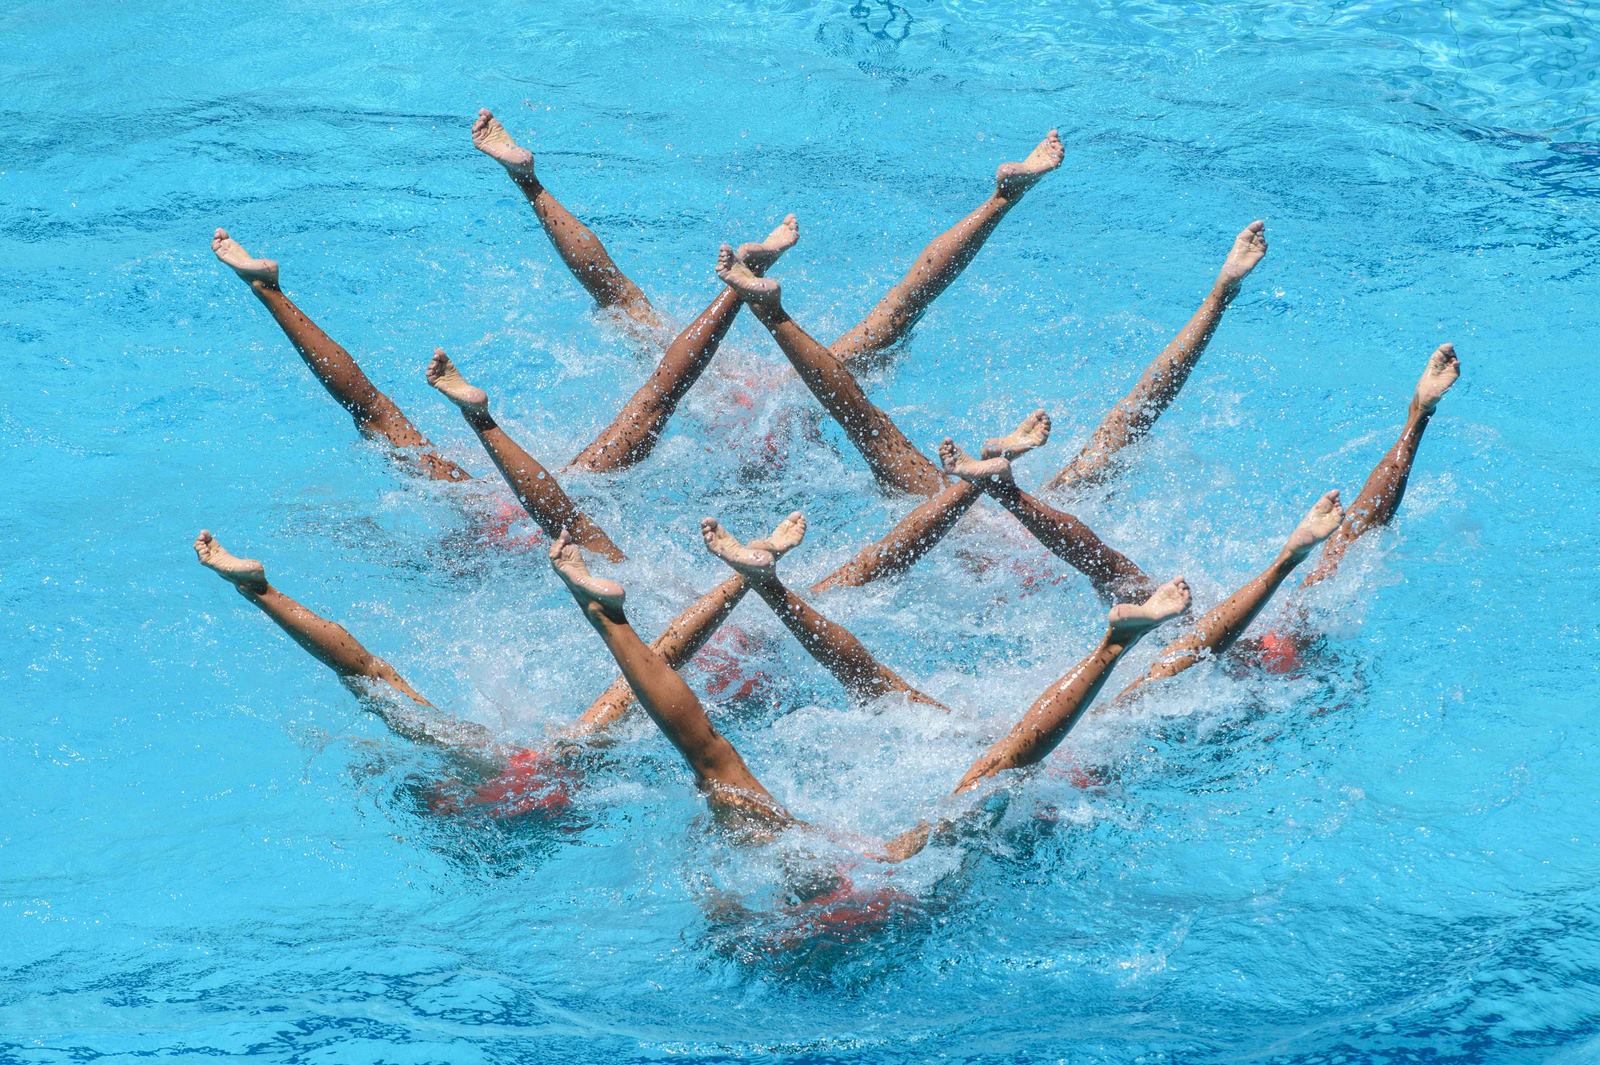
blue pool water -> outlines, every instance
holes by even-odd
[[[0,740],[0,1061],[256,1056],[283,1061],[1600,1061],[1600,846],[1596,845],[1597,437],[1593,345],[1600,332],[1600,49],[1585,3],[654,3],[210,5],[12,2],[0,15],[0,275],[11,386],[0,400],[6,454]],[[542,174],[664,310],[686,320],[714,293],[714,249],[798,212],[804,238],[779,268],[793,313],[826,339],[857,320],[928,239],[982,199],[994,168],[1059,126],[1067,162],[1017,209],[870,389],[919,445],[982,438],[1043,404],[1058,431],[1023,479],[1054,471],[1194,307],[1237,229],[1264,216],[1272,244],[1191,382],[1124,476],[1074,509],[1154,574],[1186,573],[1205,606],[1258,570],[1319,491],[1356,488],[1395,433],[1424,357],[1442,339],[1458,344],[1466,374],[1431,427],[1399,521],[1363,543],[1315,603],[1330,657],[1297,678],[1196,669],[1129,711],[1087,723],[1056,757],[1102,766],[1101,788],[1047,773],[1022,786],[994,834],[932,848],[897,875],[922,913],[867,943],[777,956],[706,915],[710,892],[771,893],[773,866],[712,836],[684,769],[645,721],[630,724],[559,826],[503,829],[423,817],[409,794],[441,767],[397,738],[191,557],[198,527],[266,563],[280,587],[343,622],[444,708],[530,743],[581,711],[612,671],[540,556],[467,550],[457,490],[407,480],[353,431],[206,242],[217,224],[283,264],[285,286],[451,456],[496,482],[473,437],[420,374],[436,343],[494,391],[503,422],[554,465],[576,452],[642,378],[648,358],[593,314],[508,182],[467,144],[467,119],[484,104],[537,151]],[[1094,639],[1099,609],[1081,580],[986,510],[904,579],[818,600],[900,672],[957,709],[947,720],[893,705],[855,709],[754,600],[735,615],[758,694],[710,707],[767,785],[804,818],[873,835],[913,824],[978,751]],[[797,583],[826,572],[899,516],[836,433],[807,439],[810,398],[792,379],[740,414],[726,378],[782,365],[766,333],[744,317],[654,458],[624,475],[567,482],[625,547],[634,621],[648,633],[723,572],[696,544],[704,512],[749,535],[803,506],[813,533],[784,566]],[[761,462],[769,429],[790,452],[777,469]]]

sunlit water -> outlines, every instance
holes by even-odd
[[[478,4],[446,16],[430,5],[12,4],[0,18],[0,277],[12,383],[0,405],[7,462],[0,767],[0,1058],[18,1061],[235,1054],[304,1061],[1071,1059],[1075,1061],[1594,1060],[1600,1057],[1600,854],[1594,841],[1597,437],[1589,385],[1600,322],[1596,14],[1585,4],[890,5]],[[983,198],[993,169],[1058,125],[1069,151],[870,387],[918,444],[981,439],[1040,404],[1056,415],[1056,438],[1020,465],[1024,481],[1052,473],[1194,307],[1239,226],[1265,216],[1272,245],[1178,403],[1114,484],[1072,506],[1153,574],[1186,573],[1206,606],[1258,570],[1319,491],[1356,488],[1394,435],[1427,351],[1455,340],[1467,371],[1432,426],[1398,522],[1364,542],[1314,603],[1328,655],[1298,677],[1198,668],[1126,711],[1087,722],[1052,762],[1100,765],[1101,787],[1049,772],[1021,785],[995,832],[936,846],[895,875],[916,911],[862,945],[777,953],[707,904],[723,892],[757,906],[777,883],[773,854],[740,852],[713,834],[681,763],[644,720],[626,726],[559,825],[508,829],[423,816],[411,793],[442,768],[364,714],[332,678],[192,560],[188,542],[203,524],[384,655],[443,708],[529,742],[581,712],[612,670],[541,557],[465,547],[460,490],[413,482],[358,437],[205,240],[218,223],[283,264],[285,286],[446,451],[500,490],[472,435],[421,378],[427,352],[442,343],[493,393],[504,423],[553,466],[577,451],[641,379],[650,358],[593,314],[508,181],[467,145],[467,116],[487,103],[536,151],[543,176],[662,307],[684,321],[714,294],[714,249],[798,212],[804,238],[779,268],[793,313],[826,340],[862,315],[925,242]],[[930,810],[971,758],[1090,644],[1102,614],[1083,581],[983,507],[907,578],[817,600],[896,669],[957,709],[948,720],[897,704],[855,709],[754,598],[734,615],[755,694],[710,709],[770,788],[805,819],[873,836],[900,830]],[[792,379],[740,409],[727,379],[782,370],[770,338],[744,317],[656,455],[632,473],[566,482],[634,558],[618,570],[644,633],[724,575],[695,537],[706,512],[748,536],[803,506],[813,532],[784,565],[796,585],[824,574],[910,506],[881,496],[837,432],[808,437],[810,398]]]

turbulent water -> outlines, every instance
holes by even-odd
[[[1582,3],[499,4],[234,7],[19,2],[0,12],[0,282],[13,381],[0,406],[10,485],[0,512],[6,705],[0,728],[0,1060],[249,1055],[292,1061],[976,1060],[1163,1061],[1586,1061],[1600,1059],[1600,852],[1595,845],[1596,437],[1588,377],[1600,311],[1596,10]],[[1361,543],[1309,607],[1329,639],[1316,666],[1287,678],[1208,665],[1077,731],[1041,775],[1015,784],[993,830],[939,843],[895,874],[906,912],[867,941],[773,949],[766,917],[730,918],[717,899],[771,905],[786,856],[718,837],[674,752],[640,719],[591,765],[569,816],[553,825],[491,826],[425,815],[414,796],[448,769],[386,731],[325,672],[193,560],[188,544],[202,525],[353,632],[450,713],[530,743],[580,713],[613,671],[537,550],[487,550],[470,537],[462,499],[505,494],[469,430],[421,378],[428,352],[444,344],[533,453],[558,467],[607,422],[653,358],[593,311],[500,171],[468,146],[467,120],[485,104],[536,151],[540,173],[662,309],[684,322],[715,294],[714,251],[797,212],[803,239],[776,270],[794,316],[825,341],[857,321],[933,236],[986,196],[993,169],[1059,127],[1068,158],[1009,218],[868,389],[926,451],[947,433],[971,445],[1044,405],[1057,433],[1018,473],[1030,485],[1056,471],[1198,303],[1238,228],[1265,217],[1271,246],[1178,402],[1116,480],[1071,507],[1154,575],[1185,574],[1207,606],[1259,570],[1319,492],[1356,489],[1394,436],[1427,352],[1452,339],[1466,370],[1429,430],[1399,520]],[[948,718],[894,702],[855,708],[754,598],[732,617],[738,684],[697,665],[688,676],[763,782],[802,818],[871,837],[898,831],[934,809],[968,762],[1094,641],[1103,612],[1084,581],[983,505],[906,578],[816,599],[896,670],[955,709]],[[564,481],[632,557],[615,571],[646,634],[726,573],[697,542],[704,513],[749,536],[803,507],[812,533],[783,565],[796,587],[827,572],[910,508],[880,493],[840,432],[823,427],[764,330],[744,316],[652,459],[630,473]],[[284,286],[481,486],[419,484],[362,441],[206,242],[217,224],[283,264]]]

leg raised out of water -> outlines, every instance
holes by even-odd
[[[392,400],[374,386],[347,351],[337,344],[283,293],[279,284],[279,268],[276,261],[251,256],[225,229],[217,229],[212,238],[212,252],[251,288],[252,292],[269,311],[301,357],[326,390],[352,416],[363,435],[385,441],[397,450],[401,461],[433,479],[459,481],[471,478],[463,469],[438,454]]]
[[[902,340],[931,304],[968,266],[1005,214],[1031,186],[1061,163],[1065,153],[1056,130],[1051,130],[1023,161],[1003,163],[996,172],[994,193],[952,228],[935,238],[923,249],[908,272],[889,291],[864,320],[829,346],[834,355],[847,361],[869,361]]]
[[[806,386],[845,432],[883,487],[930,496],[945,486],[936,467],[914,447],[892,420],[869,400],[853,374],[829,350],[821,346],[783,311],[779,282],[769,277],[759,277],[737,258],[728,244],[722,246],[715,272],[741,297],[772,335]]]
[[[1050,754],[1062,741],[1104,685],[1117,661],[1129,648],[1154,627],[1186,611],[1190,601],[1189,587],[1181,576],[1159,587],[1144,603],[1114,606],[1108,615],[1107,629],[1096,647],[1070,671],[1044,691],[1012,730],[977,759],[954,789],[958,794],[1003,771],[1035,764]]]
[[[1169,678],[1188,669],[1205,657],[1224,653],[1239,639],[1289,574],[1304,561],[1314,547],[1328,538],[1339,525],[1344,516],[1338,490],[1324,493],[1292,531],[1283,548],[1268,567],[1201,618],[1192,631],[1165,648],[1154,665],[1119,694],[1118,701],[1151,681]]]
[[[621,409],[616,418],[573,461],[572,466],[594,472],[610,472],[630,467],[644,460],[655,447],[677,407],[711,361],[736,316],[742,300],[725,286],[711,304],[669,344],[657,368]],[[798,241],[799,229],[794,215],[790,214],[762,241],[742,244],[735,254],[757,277]]]
[[[484,390],[469,383],[442,349],[437,349],[425,370],[427,382],[456,405],[527,512],[550,538],[567,531],[582,546],[614,561],[622,559],[622,552],[602,529],[578,508],[548,469],[536,460],[501,428],[489,412],[489,398]]]
[[[584,616],[601,637],[642,705],[669,741],[681,752],[713,808],[754,817],[771,827],[784,827],[796,823],[752,774],[735,749],[715,730],[697,696],[661,656],[641,641],[623,614],[624,590],[617,583],[591,575],[575,543],[564,533],[553,546],[550,555],[552,567],[565,583]]]
[[[1129,394],[1116,404],[1096,430],[1089,444],[1045,486],[1049,489],[1098,484],[1110,476],[1118,453],[1145,435],[1178,394],[1204,352],[1246,275],[1257,266],[1267,251],[1264,223],[1256,220],[1238,234],[1211,289],[1191,319],[1146,370]]]
[[[1402,500],[1424,431],[1440,401],[1460,377],[1460,360],[1452,344],[1444,343],[1431,354],[1411,398],[1405,423],[1397,440],[1372,471],[1358,496],[1349,508],[1343,522],[1330,539],[1317,564],[1303,582],[1304,586],[1314,585],[1334,574],[1350,546],[1368,530],[1385,525],[1392,520]]]
[[[601,307],[616,310],[649,328],[658,328],[664,323],[639,288],[618,268],[598,238],[550,193],[535,174],[533,154],[519,145],[489,109],[481,109],[470,128],[473,146],[500,164],[527,198],[553,246],[573,275]]]

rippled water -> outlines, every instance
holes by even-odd
[[[297,4],[224,10],[166,3],[24,3],[1,12],[0,197],[0,322],[19,376],[0,404],[10,474],[3,528],[6,710],[0,726],[0,1058],[17,1061],[232,1054],[310,1061],[1066,1059],[1075,1061],[1594,1060],[1600,1057],[1600,852],[1595,845],[1596,439],[1588,380],[1600,316],[1597,14],[1590,4],[693,4]],[[1430,429],[1399,521],[1357,549],[1315,607],[1330,636],[1326,664],[1293,679],[1198,668],[1128,711],[1086,725],[1057,757],[1104,767],[1095,789],[1050,773],[1022,786],[994,834],[932,849],[899,873],[919,912],[865,945],[772,955],[706,912],[709,890],[771,891],[772,861],[720,843],[673,752],[641,721],[592,771],[567,823],[493,829],[420,816],[410,790],[440,768],[367,717],[330,677],[196,565],[187,545],[202,524],[267,565],[280,587],[344,622],[443,707],[527,741],[579,713],[611,670],[539,556],[464,551],[458,490],[407,481],[355,433],[205,242],[218,223],[284,264],[285,286],[451,456],[493,479],[471,435],[420,376],[437,342],[494,391],[503,422],[552,464],[576,452],[642,377],[648,358],[593,314],[507,181],[467,146],[466,118],[489,104],[538,151],[542,175],[661,306],[684,320],[711,296],[714,249],[797,211],[805,236],[779,269],[793,313],[825,338],[855,322],[929,237],[979,202],[995,166],[1058,125],[1068,161],[1015,212],[871,388],[917,443],[979,438],[1044,404],[1058,433],[1022,470],[1039,479],[1056,469],[1198,301],[1237,228],[1265,216],[1272,245],[1175,408],[1114,484],[1074,508],[1154,574],[1186,573],[1207,605],[1258,570],[1318,491],[1356,488],[1394,435],[1424,356],[1453,339],[1467,372]],[[947,721],[892,705],[856,710],[754,600],[735,615],[756,694],[711,709],[770,788],[804,818],[873,834],[907,826],[1094,636],[1099,609],[1083,584],[998,516],[982,513],[903,580],[818,600],[899,671],[958,709]],[[793,380],[736,415],[728,380],[781,365],[767,334],[744,318],[654,458],[629,474],[568,482],[635,559],[621,568],[642,632],[723,575],[694,537],[703,512],[749,534],[804,506],[813,534],[784,566],[796,582],[824,574],[908,507],[881,497],[838,434],[807,438],[808,397]],[[789,446],[786,462],[763,464],[768,430]]]

